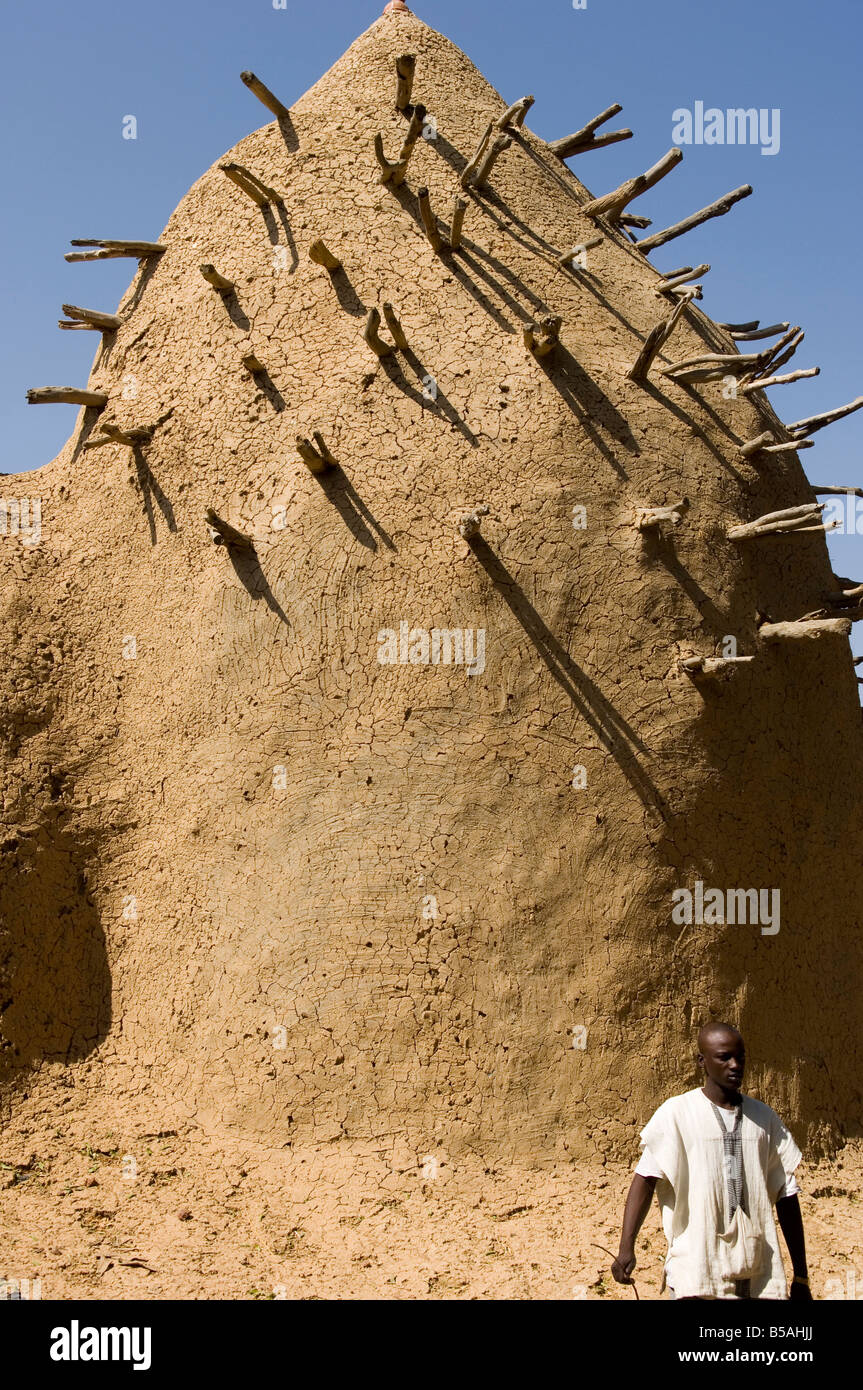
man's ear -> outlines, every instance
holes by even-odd
[[[698,1053],[696,1059],[697,1063],[700,1067],[704,1067],[704,1061],[705,1061],[703,1053]]]

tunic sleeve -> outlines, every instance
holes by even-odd
[[[793,1181],[793,1175],[802,1158],[802,1154],[794,1139],[778,1115],[772,1112],[770,1132],[771,1144],[766,1177],[770,1200],[775,1203],[781,1196],[787,1195],[786,1188],[790,1178],[796,1194],[797,1188]]]

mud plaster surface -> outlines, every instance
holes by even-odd
[[[5,1116],[60,1113],[72,1093],[99,1131],[195,1134],[194,1149],[153,1149],[180,1177],[117,1191],[108,1225],[171,1261],[154,1290],[193,1290],[181,1251],[218,1247],[210,1270],[272,1200],[280,1241],[302,1224],[298,1258],[340,1236],[342,1292],[361,1251],[417,1237],[455,1241],[465,1288],[487,1289],[483,1203],[531,1207],[508,1231],[502,1292],[530,1279],[529,1230],[551,1261],[537,1288],[596,1270],[550,1236],[581,1221],[570,1167],[528,1201],[530,1164],[627,1162],[651,1109],[676,1089],[695,1026],[708,1015],[737,1018],[753,1054],[752,1090],[779,1109],[812,1160],[860,1131],[860,708],[847,641],[765,649],[757,641],[758,614],[789,620],[817,608],[833,583],[823,535],[733,545],[725,528],[810,497],[795,455],[741,461],[739,443],[779,424],[766,401],[626,377],[644,338],[670,305],[653,294],[659,274],[610,227],[585,276],[557,269],[554,256],[596,231],[579,210],[589,193],[527,129],[497,165],[486,194],[470,196],[462,255],[436,258],[419,224],[415,190],[423,183],[443,216],[486,122],[507,105],[456,48],[410,15],[379,20],[293,109],[290,126],[266,125],[228,154],[285,195],[265,216],[213,165],[185,196],[119,308],[125,324],[98,352],[89,384],[110,394],[105,419],[130,427],[165,418],[146,448],[81,449],[100,421],[85,410],[66,449],[38,474],[4,479],[5,495],[42,495],[43,543],[29,551],[7,538],[0,553],[0,720],[3,834],[0,843],[0,1083]],[[353,1195],[320,1208],[264,1195],[285,1177],[269,1157],[229,1225],[215,1154],[234,1148],[312,1154]],[[699,878],[711,886],[780,888],[782,928],[672,926],[671,891]],[[487,630],[487,669],[378,665],[377,632],[410,625]],[[396,55],[417,52],[416,96],[438,120],[438,142],[420,141],[401,193],[378,186],[371,141],[379,129],[394,159],[406,124],[392,107]],[[70,1251],[83,1225],[61,1186],[84,1175],[66,1154],[44,1193],[28,1178],[3,1199]],[[728,633],[758,659],[716,696],[700,692],[676,667],[680,656],[713,655]],[[401,316],[411,351],[378,362],[361,338],[365,310],[387,299]],[[685,315],[660,362],[733,348],[726,334],[695,308]],[[373,1157],[446,1152],[459,1176],[426,1192]],[[562,348],[544,368],[524,351],[522,324],[542,312],[563,316]],[[692,504],[673,536],[647,542],[633,525],[635,509],[685,498]],[[319,482],[294,454],[294,436],[320,428],[341,469]],[[214,547],[202,519],[209,506],[256,540],[252,556]],[[457,520],[483,500],[491,508],[473,550],[458,536]],[[79,266],[77,301],[99,305],[98,266]],[[306,253],[321,236],[344,263],[331,278]],[[205,260],[237,283],[226,302],[199,275]],[[363,1207],[382,1189],[405,1208],[378,1210],[367,1242]],[[172,1227],[174,1191],[203,1215]],[[92,1279],[80,1250],[61,1278]],[[272,1277],[268,1261],[249,1254],[248,1279]],[[240,364],[251,349],[268,369],[257,381]],[[440,385],[436,406],[421,395],[427,374]],[[587,789],[571,788],[573,766],[587,768]],[[571,526],[576,505],[588,508],[586,532]]]

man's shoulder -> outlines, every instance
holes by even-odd
[[[651,1118],[651,1122],[659,1117],[663,1119],[671,1119],[676,1118],[691,1107],[694,1098],[701,1094],[698,1087],[678,1095],[671,1097],[661,1104]]]
[[[743,1113],[759,1125],[766,1129],[783,1131],[787,1128],[778,1113],[765,1103],[749,1095],[743,1095]]]

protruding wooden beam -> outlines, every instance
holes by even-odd
[[[688,302],[686,299],[681,299],[667,318],[653,328],[648,335],[636,360],[628,374],[629,379],[637,382],[646,380],[650,368],[655,358],[670,336]]]
[[[374,307],[369,310],[363,335],[366,342],[380,359],[394,352],[394,347],[386,342],[380,337],[378,332],[381,321],[380,311]]]
[[[585,268],[579,264],[581,257],[590,250],[602,245],[605,238],[601,235],[597,235],[580,244],[573,246],[569,251],[558,258],[558,263],[561,267],[574,270],[579,270]]]
[[[261,103],[279,119],[289,118],[290,114],[289,110],[256,76],[252,71],[246,70],[241,73],[241,79],[246,86],[258,99]]]
[[[415,75],[416,59],[415,54],[403,54],[396,59],[397,88],[396,95],[396,109],[405,113],[409,108]]]
[[[706,263],[694,268],[690,268],[671,277],[666,277],[654,288],[657,295],[671,291],[685,284],[689,281],[695,280],[710,271],[711,266]]]
[[[619,227],[636,228],[644,229],[652,225],[652,219],[647,217],[624,212],[617,218],[617,224]]]
[[[563,320],[560,316],[550,316],[545,317],[537,323],[532,321],[525,325],[524,332],[524,340],[526,348],[536,357],[541,359],[549,355],[558,345]]]
[[[806,378],[817,377],[822,369],[818,367],[810,369],[802,369],[788,374],[756,379],[740,387],[741,394],[750,394],[757,390],[765,389],[782,384],[788,384]]]
[[[70,245],[78,247],[100,248],[83,252],[66,253],[64,257],[68,262],[78,262],[122,258],[131,258],[142,259],[163,253],[167,248],[163,244],[140,241],[111,240],[103,239],[70,239]]]
[[[793,508],[789,508],[763,515],[752,522],[732,527],[726,532],[730,540],[743,540],[752,539],[771,534],[794,534],[799,531],[824,530],[835,529],[836,522],[825,526],[819,523],[826,505],[812,502]]]
[[[679,668],[696,683],[705,682],[717,682],[726,680],[738,669],[755,661],[755,656],[729,658],[703,657],[694,657],[682,659],[679,663]]]
[[[775,366],[780,356],[783,363],[789,359],[804,340],[805,334],[798,324],[787,330],[778,341],[762,353],[762,366],[764,371]],[[790,349],[786,354],[785,348]]]
[[[326,464],[330,467],[337,466],[337,460],[325,442],[321,433],[317,430],[313,432],[312,437],[320,455]]]
[[[332,271],[340,269],[343,263],[330,251],[322,240],[318,238],[309,248],[309,256],[312,261]]]
[[[250,352],[244,355],[241,359],[243,365],[250,374],[254,376],[265,372],[265,366],[258,358],[255,354]]]
[[[488,504],[480,503],[473,512],[461,518],[458,524],[458,530],[464,539],[470,541],[480,535],[482,518],[490,513]]]
[[[789,431],[793,431],[800,437],[808,436],[824,428],[835,421],[857,411],[863,407],[863,395],[846,405],[815,416],[809,417],[786,427]]]
[[[749,457],[760,451],[773,442],[773,435],[770,431],[766,431],[758,436],[744,443],[740,448],[740,454],[744,457]]]
[[[511,106],[495,124],[495,128],[501,131],[505,131],[511,127],[521,128],[528,112],[535,102],[535,96],[530,95],[522,98]]]
[[[280,194],[242,166],[232,162],[227,162],[219,165],[219,169],[258,206],[262,207],[270,203],[282,201]]]
[[[863,488],[854,486],[836,485],[817,485],[811,484],[812,490],[816,495],[825,494],[848,494],[863,497]],[[859,659],[863,662],[863,657]]]
[[[828,618],[811,620],[804,619],[796,621],[775,623],[763,623],[758,630],[760,639],[767,644],[775,644],[787,641],[807,639],[819,639],[825,636],[837,636],[848,637],[852,629],[852,622],[847,618]]]
[[[383,314],[388,328],[393,337],[396,347],[401,350],[407,350],[409,346],[407,338],[393,306],[390,302],[383,302]]]
[[[494,129],[494,123],[490,122],[487,127],[474,154],[461,174],[459,182],[462,189],[466,189],[471,182],[480,164]]]
[[[742,330],[730,329],[730,336],[736,341],[754,341],[774,337],[778,334],[783,334],[791,327],[788,321],[765,328],[757,328],[753,330],[746,329]]]
[[[124,430],[111,423],[105,423],[100,426],[102,434],[85,442],[84,449],[90,449],[104,446],[108,444],[122,444],[133,448],[152,439],[156,426],[130,427]]]
[[[582,210],[591,217],[602,216],[613,222],[617,219],[631,201],[653,187],[679,164],[683,157],[683,150],[675,145],[654,166],[643,174],[629,180],[610,193],[587,203]]]
[[[479,164],[472,185],[476,190],[485,186],[498,159],[512,144],[512,137],[505,135],[499,135],[489,146]]]
[[[88,329],[104,333],[115,331],[123,324],[119,316],[88,309],[69,304],[63,304],[62,309],[67,318],[73,322],[58,321],[60,328],[77,328]]]
[[[450,233],[450,246],[453,251],[458,250],[461,245],[463,232],[463,226],[468,203],[457,195],[453,198],[452,211],[452,217]]]
[[[301,458],[312,473],[321,474],[335,465],[336,461],[324,443],[323,439],[319,432],[315,432],[314,437],[319,446],[317,450],[309,440],[299,435],[296,436],[296,448]]]
[[[632,131],[626,130],[604,134],[598,137],[594,134],[598,127],[605,123],[622,110],[622,105],[615,103],[581,129],[564,138],[549,142],[549,147],[556,156],[562,160],[590,150],[603,147],[632,137]]]
[[[413,109],[407,133],[400,153],[398,163],[406,165],[413,151],[423,132],[427,112],[427,108],[422,104],[417,104]]]
[[[211,263],[204,263],[199,266],[200,272],[205,280],[214,288],[221,293],[228,293],[234,289],[234,282],[219,273]]]
[[[684,498],[679,503],[663,506],[636,509],[636,515],[635,526],[639,531],[644,532],[660,528],[664,522],[676,526],[680,524],[684,512],[689,505],[688,500]]]
[[[733,334],[737,332],[745,332],[758,329],[760,320],[755,320],[744,323],[731,324],[717,321],[715,326],[725,329]]]
[[[394,187],[401,186],[406,176],[409,162],[423,129],[426,115],[426,107],[418,103],[413,109],[409,127],[401,150],[396,162],[389,161],[384,154],[382,137],[379,132],[374,139],[375,154],[381,169],[380,183],[385,185],[391,183]]]
[[[726,376],[743,377],[760,368],[762,361],[760,354],[725,354],[715,353],[702,355],[676,363],[664,369],[662,374],[679,384],[692,384],[724,379]]]
[[[253,544],[252,538],[238,530],[222,519],[212,508],[208,508],[205,513],[205,522],[212,532],[216,532],[221,541],[230,546],[241,548],[250,548]]]
[[[682,235],[712,218],[725,214],[738,202],[752,194],[752,186],[746,184],[731,192],[689,217],[673,225],[665,230],[635,243],[637,248],[646,254],[653,249],[666,243]]]
[[[434,251],[438,254],[442,248],[442,240],[433,211],[431,207],[429,191],[427,187],[421,187],[417,193],[420,211],[425,231]]]
[[[774,454],[788,452],[797,452],[803,449],[814,447],[814,441],[804,440],[799,441],[790,441],[767,445],[762,452]]]
[[[27,400],[29,404],[57,403],[64,403],[103,408],[107,403],[109,398],[107,394],[74,387],[62,386],[48,386],[41,388],[34,388],[27,391]]]

